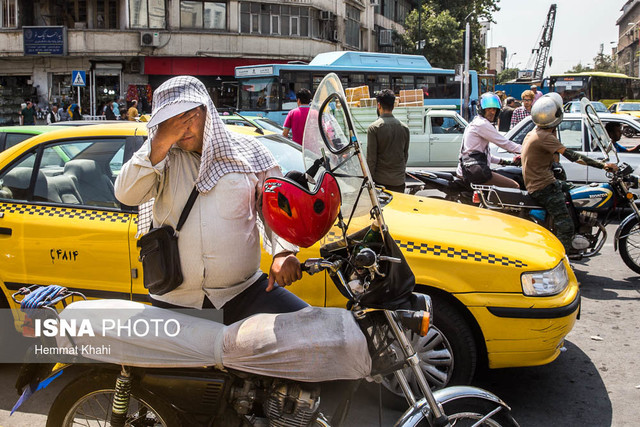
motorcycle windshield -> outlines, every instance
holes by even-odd
[[[604,156],[606,161],[608,161],[612,153],[617,164],[619,161],[616,150],[595,109],[587,98],[583,98],[580,102],[581,106],[581,113],[583,125],[587,128],[589,133],[591,136],[591,150],[600,150]]]
[[[303,153],[305,169],[315,180],[325,170],[332,172],[339,183],[342,201],[342,213],[345,226],[342,230],[333,228],[327,236],[331,238],[342,237],[342,232],[353,232],[371,225],[373,207],[379,207],[376,191],[368,183],[369,171],[363,156],[359,154],[360,147],[356,138],[350,114],[341,82],[336,74],[331,73],[324,78],[316,90],[307,119],[303,140]],[[322,163],[316,172],[312,166]],[[382,216],[379,214],[379,222],[382,227]]]

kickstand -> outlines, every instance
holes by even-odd
[[[355,392],[358,388],[362,380],[355,380],[350,382],[344,393],[344,398],[335,410],[334,414],[331,419],[331,425],[337,427],[342,426],[347,416]]]

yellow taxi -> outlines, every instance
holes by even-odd
[[[608,110],[612,113],[617,114],[626,114],[631,115],[635,117],[640,117],[640,102],[615,102],[609,106]]]
[[[470,382],[478,365],[483,364],[493,368],[541,365],[553,361],[560,353],[565,337],[573,327],[579,312],[580,296],[578,284],[559,241],[547,230],[528,221],[469,206],[416,196],[380,191],[380,199],[389,229],[403,251],[416,277],[417,290],[433,297],[435,326],[427,337],[416,339],[421,365],[434,386]],[[137,208],[123,205],[114,196],[113,184],[123,165],[147,137],[145,123],[123,122],[93,126],[69,127],[36,136],[0,153],[0,307],[15,307],[9,296],[23,286],[57,284],[79,291],[91,298],[121,298],[147,302],[135,240]],[[305,277],[290,288],[310,304],[318,306],[344,306],[345,300],[327,277],[319,275]],[[304,170],[299,146],[283,137],[266,131],[256,137],[272,151],[285,173],[289,170]],[[319,256],[318,244],[300,252],[299,259]],[[263,256],[263,270],[268,271],[270,258]],[[241,127],[235,131],[252,133],[252,128]]]

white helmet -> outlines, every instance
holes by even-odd
[[[532,121],[540,128],[553,128],[559,125],[563,121],[562,98],[558,93],[551,92],[541,97],[536,101],[531,110]]]

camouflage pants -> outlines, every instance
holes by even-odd
[[[549,215],[553,218],[556,235],[565,248],[568,253],[572,247],[571,243],[574,232],[574,225],[567,208],[565,195],[563,192],[563,185],[557,181],[540,190],[530,193],[531,197],[544,207]]]

